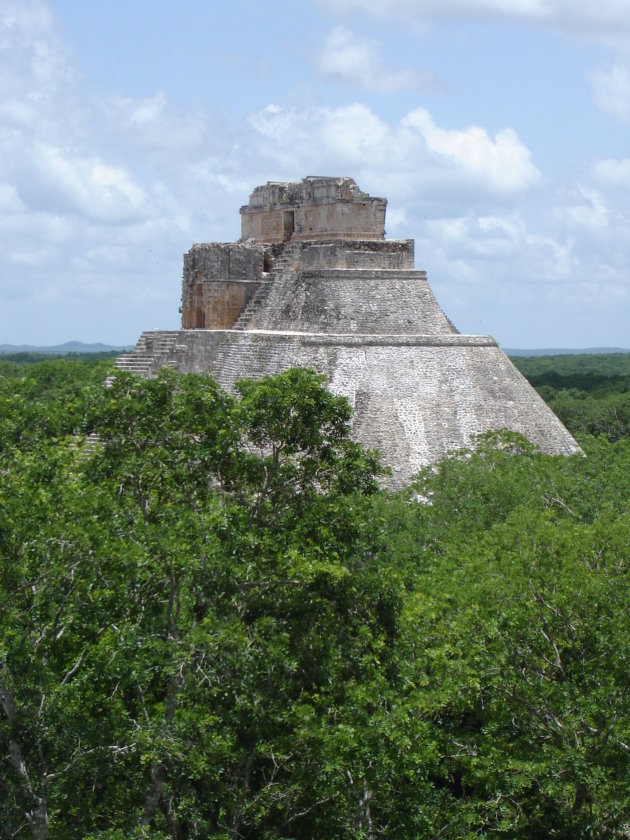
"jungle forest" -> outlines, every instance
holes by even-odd
[[[240,381],[236,396],[223,392],[210,377],[164,371],[153,380],[118,372],[109,388],[102,387],[112,359],[15,357],[0,364],[0,837],[56,840],[221,838],[227,840],[434,838],[446,839],[630,838],[630,354],[514,358],[515,362],[578,440],[584,455],[549,457],[512,432],[489,433],[420,473],[408,490],[395,493],[382,489],[379,457],[351,440],[351,409],[310,370],[294,370],[258,381]]]

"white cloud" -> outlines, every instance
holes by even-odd
[[[123,168],[110,165],[97,158],[84,159],[75,155],[70,155],[60,149],[38,144],[34,151],[34,170],[37,177],[37,186],[46,203],[51,202],[54,206],[67,208],[71,212],[80,213],[90,219],[121,223],[136,220],[145,209],[146,197],[143,191]]]
[[[375,40],[357,37],[350,29],[340,26],[333,29],[326,37],[319,60],[319,68],[324,74],[358,86],[370,91],[380,93],[389,93],[405,89],[414,89],[422,87],[426,83],[426,79],[416,71],[408,69],[395,71],[387,68],[384,64],[380,44]]]
[[[531,233],[520,213],[514,212],[506,216],[480,216],[470,213],[466,215],[428,220],[424,226],[425,249],[429,243],[442,254],[441,260],[445,265],[465,263],[468,267],[468,278],[479,283],[491,265],[502,266],[502,270],[513,261],[521,263],[520,278],[529,281],[547,279],[550,272],[557,278],[564,278],[575,268],[576,260],[570,239],[568,244],[550,236]],[[545,264],[545,272],[540,272],[541,264]]]
[[[117,101],[122,111],[126,111],[128,124],[131,126],[143,126],[149,124],[154,124],[158,119],[164,115],[166,103],[166,98],[162,91],[152,97],[143,100],[119,99]]]
[[[272,104],[251,118],[252,125],[266,140],[266,153],[283,163],[285,170],[296,174],[312,170],[314,160],[336,172],[369,172],[369,180],[399,187],[408,196],[419,189],[434,194],[447,192],[457,196],[474,191],[479,195],[509,196],[531,188],[539,181],[540,173],[532,161],[530,152],[511,128],[502,129],[493,139],[482,127],[473,126],[463,129],[447,129],[438,127],[427,110],[420,108],[412,110],[397,124],[391,126],[364,105],[356,104],[339,108],[285,109]]]
[[[619,120],[626,121],[630,118],[630,70],[626,67],[614,66],[608,70],[600,69],[592,72],[589,77],[597,105],[605,112]]]
[[[626,189],[630,189],[630,157],[623,159],[605,159],[597,162],[592,168],[592,175],[595,180],[604,185],[614,187],[619,187]]]
[[[27,209],[21,200],[15,188],[12,184],[4,183],[0,185],[0,213],[10,215],[22,213]]]
[[[581,0],[319,0],[320,4],[337,13],[352,13],[361,12],[382,17],[403,16],[421,21],[455,16],[476,19],[498,19],[524,21],[569,32],[578,32],[588,35],[607,35],[615,37],[621,33],[630,31],[630,7],[626,0],[601,0],[597,3],[588,3]]]
[[[402,122],[402,127],[414,129],[424,140],[431,155],[443,163],[453,165],[481,183],[486,183],[492,191],[508,194],[531,187],[538,181],[540,174],[532,162],[530,152],[511,128],[505,128],[498,132],[493,141],[484,129],[474,125],[463,130],[442,129],[438,127],[426,109],[418,108],[406,116]]]
[[[43,3],[20,0],[3,0],[0,16],[0,56],[4,70],[0,76],[0,97],[31,105],[36,104],[41,110],[49,105],[51,98],[75,78],[75,74],[69,61],[65,48],[55,32],[51,14]]]
[[[2,288],[3,294],[10,288],[11,267],[17,265],[48,268],[55,266],[65,245],[72,241],[76,228],[70,220],[58,214],[38,212],[23,212],[21,207],[3,208],[0,217],[0,238],[5,244],[2,253],[2,261],[10,267],[4,270],[3,282],[7,288]],[[27,290],[28,285],[20,290],[20,294],[24,294]]]
[[[610,212],[606,202],[601,193],[593,189],[585,187],[578,187],[574,201],[554,208],[554,214],[564,225],[583,228],[592,231],[598,231],[608,227],[610,219]]]
[[[201,150],[210,142],[211,129],[206,113],[202,109],[190,110],[172,107],[163,91],[139,100],[128,97],[113,97],[99,102],[99,106],[115,132],[125,136],[126,144],[172,155],[175,150],[179,155]]]
[[[105,329],[116,340],[129,340],[137,329],[128,325],[142,315],[142,307],[132,310],[126,300],[137,291],[146,301],[171,298],[172,323],[177,321],[179,256],[195,237],[190,233],[192,216],[197,226],[208,218],[208,204],[219,215],[221,189],[203,191],[188,180],[191,149],[200,161],[212,145],[206,112],[173,108],[162,93],[141,99],[126,97],[99,100],[82,88],[83,80],[56,31],[52,15],[39,0],[1,0],[0,19],[0,238],[4,246],[0,255],[2,335],[37,329],[85,338],[101,333],[101,319],[110,319]],[[93,298],[89,309],[81,309],[81,299]]]

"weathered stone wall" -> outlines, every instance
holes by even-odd
[[[398,487],[407,483],[413,474],[448,451],[469,445],[473,435],[492,429],[508,429],[522,433],[549,454],[571,454],[580,450],[573,438],[490,337],[457,335],[427,336],[372,335],[340,336],[270,332],[217,332],[197,330],[179,332],[177,360],[181,372],[208,371],[225,387],[231,390],[237,377],[258,377],[294,366],[311,367],[328,376],[330,390],[348,397],[354,409],[353,436],[367,447],[378,448],[392,471],[391,486]]]
[[[226,329],[232,327],[245,306],[255,294],[262,280],[266,264],[272,261],[260,245],[239,243],[211,243],[194,245],[184,256],[184,265],[182,285],[182,327],[186,329],[203,328]]]
[[[244,213],[242,217],[242,232],[241,236],[243,240],[253,239],[260,242],[281,242],[292,238],[305,241],[329,238],[332,232],[339,238],[360,238],[382,240],[384,236],[385,207],[369,203],[348,202],[333,204],[298,206],[285,210],[274,209]]]
[[[382,202],[386,199],[372,197],[361,190],[353,179],[349,177],[308,176],[297,182],[279,182],[271,181],[256,187],[250,195],[248,205],[243,206],[242,211],[269,209],[276,207],[285,207],[308,203],[331,203],[339,201],[353,201],[370,200]]]
[[[203,281],[192,286],[192,291],[187,300],[187,305],[182,307],[182,329],[230,329],[235,323],[249,301],[253,298],[261,284],[253,282],[239,281],[219,281]]]
[[[437,302],[427,281],[425,272],[405,270],[331,269],[320,269],[285,274],[274,281],[263,307],[252,316],[248,329],[280,330],[294,330],[302,332],[379,334],[383,333],[420,334],[432,335],[457,332]]]
[[[263,269],[263,261],[264,249],[259,245],[251,243],[206,243],[194,245],[184,256],[184,277],[195,276],[200,276],[206,279],[220,279],[224,280],[233,279],[253,281],[260,280]]]
[[[242,240],[276,243],[293,239],[305,241],[330,238],[331,234],[340,239],[349,238],[383,240],[387,200],[372,197],[360,191],[353,180],[348,178],[321,178],[309,177],[298,183],[271,183],[255,189],[248,205],[241,208]]]
[[[338,268],[354,269],[358,268],[379,269],[414,269],[414,240],[387,240],[381,241],[359,240],[334,240],[321,242],[303,242],[300,258],[300,267],[305,270]]]

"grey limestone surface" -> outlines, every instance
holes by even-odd
[[[251,328],[276,330],[291,329],[305,332],[378,334],[387,333],[437,334],[455,331],[435,299],[424,272],[368,269],[319,269],[285,274],[275,282],[268,295],[265,308],[252,319]]]

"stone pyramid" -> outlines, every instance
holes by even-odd
[[[237,243],[195,244],[184,257],[181,331],[144,331],[132,353],[118,358],[116,365],[152,377],[165,363],[185,372],[208,372],[230,390],[238,377],[258,377],[296,366],[311,367],[327,376],[330,390],[346,396],[354,408],[353,436],[365,446],[379,449],[392,472],[390,486],[401,487],[420,469],[450,451],[468,445],[475,434],[504,428],[521,433],[547,453],[566,455],[580,451],[576,442],[490,336],[461,335],[436,301],[424,271],[414,270],[414,240],[385,240],[386,199],[367,196],[351,178],[308,177],[297,183],[271,182],[256,188],[241,211],[242,237]]]

